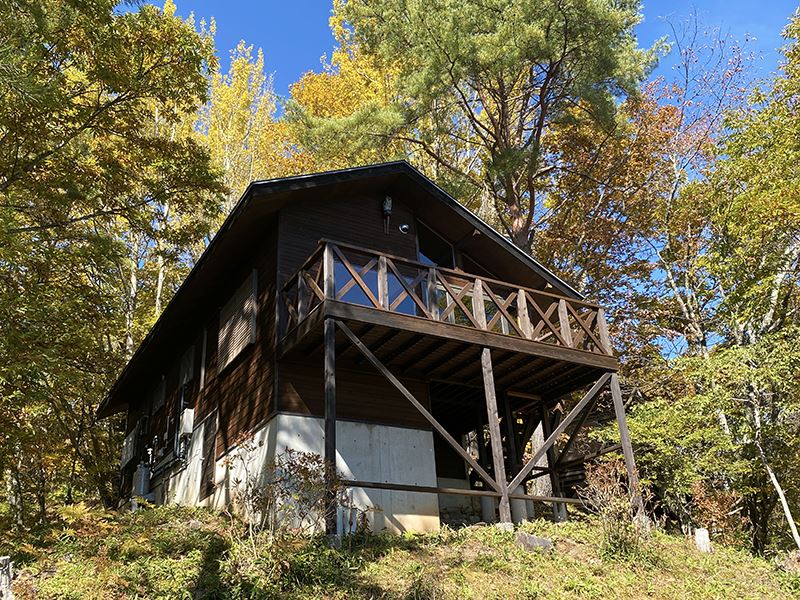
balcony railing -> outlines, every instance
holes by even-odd
[[[441,322],[604,355],[613,355],[603,310],[595,304],[462,272],[438,267],[338,242],[323,240],[315,251],[281,289],[285,324],[284,333],[288,333],[326,299]]]

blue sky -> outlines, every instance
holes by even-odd
[[[275,92],[286,96],[290,84],[306,71],[319,69],[321,55],[330,53],[333,43],[328,24],[332,0],[226,0],[175,0],[180,14],[185,16],[194,11],[196,19],[215,17],[217,24],[216,41],[223,67],[227,68],[227,54],[241,39],[264,50],[267,69],[274,74]],[[678,22],[696,10],[705,25],[717,27],[741,41],[748,35],[755,38],[748,47],[762,58],[758,64],[758,76],[765,76],[776,69],[779,56],[775,50],[783,44],[780,34],[789,17],[798,7],[798,0],[697,0],[687,3],[664,0],[644,0],[644,18],[637,32],[643,47],[652,44],[654,40],[669,34],[669,28],[663,17]],[[659,68],[659,73],[667,73],[671,64],[668,57]]]

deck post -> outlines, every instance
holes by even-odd
[[[326,534],[334,536],[337,532],[337,509],[335,484],[336,462],[336,388],[335,367],[336,349],[335,345],[336,331],[336,323],[334,319],[328,317],[324,322],[324,458],[326,465],[326,483],[325,520]]]
[[[517,431],[515,425],[515,418],[512,410],[509,396],[505,394],[503,399],[504,409],[504,418],[508,451],[508,462],[510,471],[515,473],[520,469],[519,458],[521,451],[518,447],[518,440]],[[512,520],[516,523],[520,523],[528,519],[528,501],[517,499],[510,500]],[[521,485],[508,492],[511,494],[525,494],[527,490]]]
[[[626,418],[624,405],[622,397],[618,374],[614,372],[611,376],[611,381],[610,386],[618,428],[620,433],[621,444],[629,481],[631,500],[638,517],[645,517],[643,502],[640,489],[640,484],[634,458],[631,440]]]
[[[563,497],[563,489],[561,485],[560,476],[556,469],[557,465],[557,458],[552,444],[546,451],[547,462],[550,469],[551,490],[554,496]],[[545,403],[541,405],[542,415],[542,426],[544,436],[549,438],[552,434],[553,423]],[[562,522],[567,520],[567,516],[566,505],[562,503],[553,503],[553,514],[555,522]],[[560,419],[554,424],[558,426]]]
[[[512,523],[510,508],[508,487],[506,477],[501,434],[500,430],[496,396],[492,366],[490,348],[483,348],[481,358],[488,421],[494,470],[494,479],[499,486],[501,495],[499,503],[499,519],[501,523]]]
[[[500,429],[495,386],[490,348],[484,347],[481,352],[481,361],[487,413],[487,420],[490,436],[495,481],[498,485],[501,496],[499,500],[499,522],[504,523],[512,523],[508,487],[505,468],[502,439]],[[472,312],[480,328],[487,329],[487,320],[485,310],[485,300],[482,280],[476,279],[474,283],[472,305]]]
[[[479,464],[486,469],[490,470],[489,464],[487,458],[484,431],[485,415],[478,405],[476,421],[476,442],[478,453]],[[484,523],[494,523],[496,515],[495,497],[484,497],[480,498],[481,506],[481,517]]]

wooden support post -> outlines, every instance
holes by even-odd
[[[634,458],[630,435],[626,419],[624,405],[622,397],[618,374],[615,373],[611,375],[611,391],[617,423],[619,429],[622,449],[628,475],[632,503],[637,513],[637,516],[645,517],[643,502],[642,500],[639,480]]]
[[[500,429],[495,386],[490,348],[483,348],[481,354],[481,362],[488,423],[492,453],[494,478],[498,485],[501,496],[499,502],[499,519],[501,523],[512,523],[511,517],[502,440]],[[476,279],[473,288],[472,311],[478,324],[481,329],[487,329],[483,283],[480,279]]]
[[[605,317],[605,313],[603,308],[597,308],[597,323],[600,340],[603,346],[603,350],[609,355],[613,355],[613,348],[611,342],[607,324]]]
[[[500,429],[490,350],[484,347],[481,354],[481,360],[484,383],[488,424],[490,436],[495,480],[500,488],[499,517],[501,523],[512,523],[511,516],[501,434]]]
[[[335,348],[336,324],[335,319],[327,318],[324,322],[324,442],[324,457],[326,464],[326,493],[325,512],[326,534],[334,536],[337,532],[337,518],[336,491],[334,487],[334,478],[336,467],[336,395],[335,364],[336,352]]]
[[[524,289],[519,289],[517,293],[517,312],[521,328],[527,339],[532,339],[532,327],[528,311],[527,300],[527,296]]]
[[[433,320],[439,320],[439,316],[438,295],[436,282],[437,274],[435,267],[430,267],[428,271],[427,284],[427,296],[428,310]]]

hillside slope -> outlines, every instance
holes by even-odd
[[[421,536],[368,536],[353,538],[337,551],[318,541],[288,540],[272,545],[248,543],[236,525],[220,515],[197,509],[158,508],[127,515],[91,511],[80,506],[65,510],[61,519],[32,543],[10,538],[0,541],[0,555],[12,547],[21,571],[13,587],[18,598],[390,598],[438,599],[451,598],[663,598],[667,599],[704,598],[800,598],[800,578],[780,572],[771,562],[737,551],[718,547],[710,556],[698,553],[686,539],[656,532],[643,551],[628,559],[604,557],[600,551],[600,528],[589,519],[561,524],[539,521],[524,524],[522,530],[554,540],[554,550],[527,552],[515,544],[514,535],[485,525]]]

